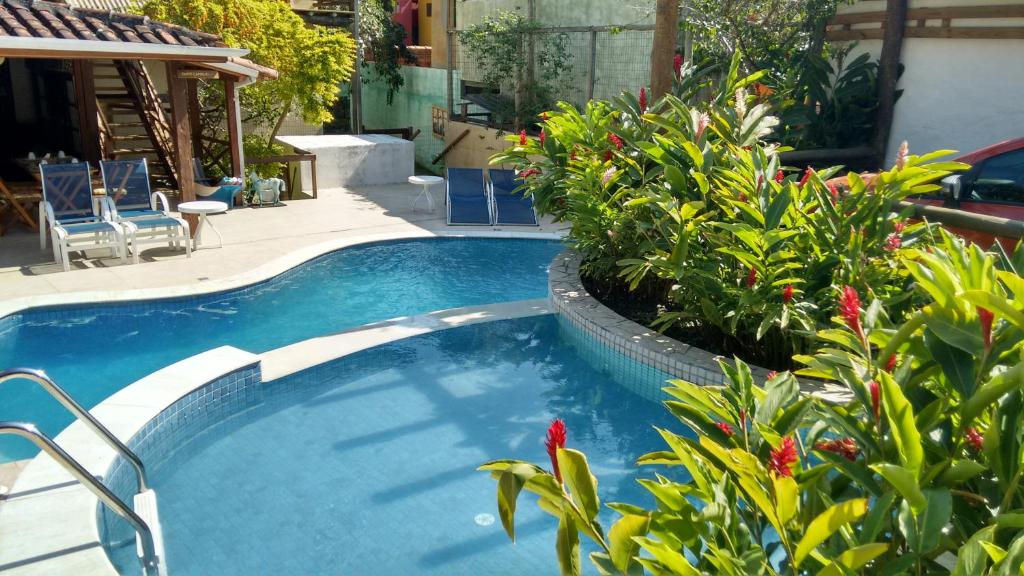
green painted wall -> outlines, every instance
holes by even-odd
[[[447,95],[445,87],[447,75],[446,69],[403,66],[402,70],[405,83],[395,95],[392,104],[387,104],[387,90],[385,84],[372,78],[372,71],[364,75],[363,94],[363,123],[368,128],[399,128],[411,126],[421,131],[415,140],[416,161],[419,166],[437,173],[442,171],[442,162],[434,166],[431,161],[444,147],[443,140],[435,138],[432,133],[432,106],[436,105],[445,108]],[[458,74],[454,81],[458,82]]]

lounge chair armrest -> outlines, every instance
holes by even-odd
[[[46,220],[50,225],[51,227],[57,225],[57,222],[54,215],[54,211],[52,206],[49,201],[44,201],[42,204],[44,208],[45,216]]]
[[[153,210],[160,210],[165,213],[170,211],[169,204],[168,200],[165,194],[161,192],[153,192],[151,195],[151,205]],[[160,208],[157,207],[159,199]]]
[[[109,196],[101,197],[100,204],[100,217],[102,221],[115,222],[118,217],[115,200]]]

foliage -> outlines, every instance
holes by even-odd
[[[867,145],[871,140],[877,106],[877,62],[871,61],[868,53],[863,53],[850,61],[845,61],[855,46],[851,44],[845,48],[836,50],[832,57],[835,67],[829,59],[817,54],[806,54],[788,77],[781,78],[771,97],[771,103],[781,112],[781,125],[777,135],[785,143],[800,149],[815,148],[843,148]]]
[[[656,301],[663,311],[656,324],[663,330],[675,325],[697,333],[719,353],[735,353],[765,366],[788,367],[792,354],[806,349],[809,334],[827,324],[835,309],[831,287],[848,283],[899,311],[909,308],[909,274],[898,265],[899,248],[932,241],[928,224],[909,224],[890,209],[898,199],[936,189],[933,181],[964,165],[932,162],[944,152],[906,159],[904,169],[893,169],[870,193],[858,176],[850,175],[851,191],[842,195],[825,181],[838,170],[786,174],[778,159],[778,148],[761,141],[778,123],[764,103],[751,106],[744,88],[760,79],[760,73],[740,79],[736,60],[711,103],[692,106],[670,95],[647,111],[628,93],[613,103],[591,102],[582,113],[565,102],[543,122],[543,138],[510,137],[520,143],[493,157],[494,162],[511,162],[527,175],[523,190],[534,197],[538,209],[572,224],[569,237],[584,258],[583,272],[602,286],[626,285],[633,293]],[[700,91],[705,83],[699,75],[677,87],[680,95]]]
[[[387,86],[387,104],[391,105],[394,95],[405,84],[401,69],[401,60],[415,62],[416,56],[407,48],[405,29],[391,18],[395,10],[391,0],[364,0],[359,3],[360,27],[359,47],[372,55],[372,61],[364,61],[364,67],[372,66],[376,74],[370,78],[381,79]]]
[[[355,44],[349,34],[317,26],[308,26],[291,9],[288,3],[277,0],[248,0],[244,3],[231,0],[192,0],[188,2],[173,0],[149,0],[142,5],[142,12],[152,18],[220,36],[228,46],[250,49],[249,58],[259,64],[276,69],[281,74],[278,80],[260,82],[241,91],[241,102],[248,120],[269,128],[291,110],[296,110],[307,123],[319,123],[331,121],[331,109],[338,97],[339,85],[352,75],[355,58]]]
[[[537,24],[514,12],[500,11],[494,15],[485,17],[482,21],[458,33],[459,42],[466,52],[468,60],[474,63],[481,76],[480,81],[488,87],[499,92],[506,103],[494,111],[493,122],[500,127],[509,124],[518,127],[527,125],[543,111],[551,107],[561,86],[559,82],[569,70],[571,55],[568,51],[569,38],[566,33],[544,33]],[[533,61],[529,57],[531,43],[533,50]]]
[[[668,449],[640,457],[639,464],[667,467],[655,480],[640,480],[657,503],[653,509],[622,503],[607,505],[621,516],[607,531],[597,522],[597,484],[582,453],[566,448],[564,438],[552,451],[563,481],[540,467],[511,459],[482,465],[498,482],[498,506],[504,527],[514,537],[515,502],[523,489],[538,495],[540,507],[560,520],[556,545],[562,575],[580,574],[579,535],[595,541],[601,550],[589,556],[601,574],[791,574],[796,575],[901,574],[1020,575],[1024,561],[1024,496],[1019,489],[1024,465],[1024,429],[1019,424],[1024,402],[1024,247],[1011,257],[982,252],[943,232],[937,247],[902,250],[899,263],[916,279],[915,291],[928,303],[903,317],[894,315],[876,298],[864,310],[853,288],[835,289],[843,313],[817,335],[821,349],[799,359],[809,366],[800,374],[833,380],[845,394],[825,400],[802,394],[793,373],[776,374],[759,386],[744,362],[722,363],[725,387],[703,387],[680,381],[670,382],[666,407],[688,430],[683,434],[658,429]]]

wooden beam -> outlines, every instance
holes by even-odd
[[[188,111],[188,98],[186,82],[177,78],[177,68],[181,65],[175,62],[167,62],[167,78],[171,109],[172,119],[171,133],[174,145],[174,162],[178,170],[178,181],[182,203],[196,200],[194,175],[191,167],[192,137]],[[188,218],[193,234],[198,220],[192,215],[185,215],[194,217]]]
[[[997,27],[990,27],[913,26],[905,28],[904,38],[938,38],[961,39],[1024,39],[1024,27],[1017,26]],[[832,30],[826,34],[826,38],[831,41],[848,41],[875,40],[883,38],[883,30],[879,28],[861,28],[863,29],[839,30]]]
[[[917,8],[908,10],[906,18],[910,20],[976,19],[1017,18],[1024,18],[1024,5],[996,5],[994,6],[960,6],[936,8]],[[830,25],[843,25],[873,23],[882,23],[885,19],[887,11],[873,11],[867,12],[840,14],[832,18]]]
[[[886,20],[883,25],[883,44],[880,57],[878,79],[878,107],[875,122],[873,145],[877,153],[880,166],[884,161],[893,119],[899,69],[909,0],[887,0]]]
[[[77,60],[72,63],[75,101],[79,117],[79,130],[81,153],[84,160],[97,164],[102,158],[102,153],[100,142],[98,115],[94,74],[92,60]]]
[[[242,177],[244,168],[244,155],[242,145],[242,130],[237,83],[234,78],[226,77],[224,81],[225,91],[225,104],[227,115],[226,122],[227,126],[229,147],[231,159],[231,167],[232,175],[236,177]]]
[[[198,80],[192,79],[186,81],[186,85],[188,104],[188,111],[192,141],[192,157],[202,159],[202,142],[201,109],[198,93]]]
[[[163,54],[135,53],[128,50],[113,48],[109,50],[90,52],[77,52],[65,50],[60,50],[25,48],[9,48],[0,48],[0,57],[9,58],[44,59],[83,60],[101,60],[105,59],[126,60],[143,60],[176,61],[195,63],[225,63],[229,61],[226,57],[219,56]],[[127,45],[132,45],[127,42],[111,42],[112,46]]]

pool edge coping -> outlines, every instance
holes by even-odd
[[[549,298],[537,299],[457,308],[392,319],[326,336],[312,338],[257,355],[231,346],[222,346],[194,355],[156,371],[116,392],[89,411],[126,445],[151,421],[190,393],[241,369],[255,366],[262,382],[268,382],[373,347],[428,333],[487,322],[552,314]],[[9,541],[13,544],[0,547],[0,572],[19,575],[34,574],[74,573],[78,576],[118,576],[100,539],[97,511],[99,500],[47,455],[39,454],[32,459],[15,481],[7,498],[0,506],[0,542]],[[93,475],[106,478],[119,455],[81,422],[76,420],[53,439],[70,453]]]
[[[296,249],[263,263],[245,272],[217,279],[170,286],[121,290],[96,290],[48,294],[35,296],[22,296],[0,301],[0,320],[13,315],[40,308],[59,307],[113,302],[118,303],[207,295],[248,287],[271,279],[316,258],[335,251],[356,246],[382,242],[436,238],[479,238],[545,240],[564,240],[566,231],[492,230],[434,230],[420,229],[360,235],[329,240]]]

